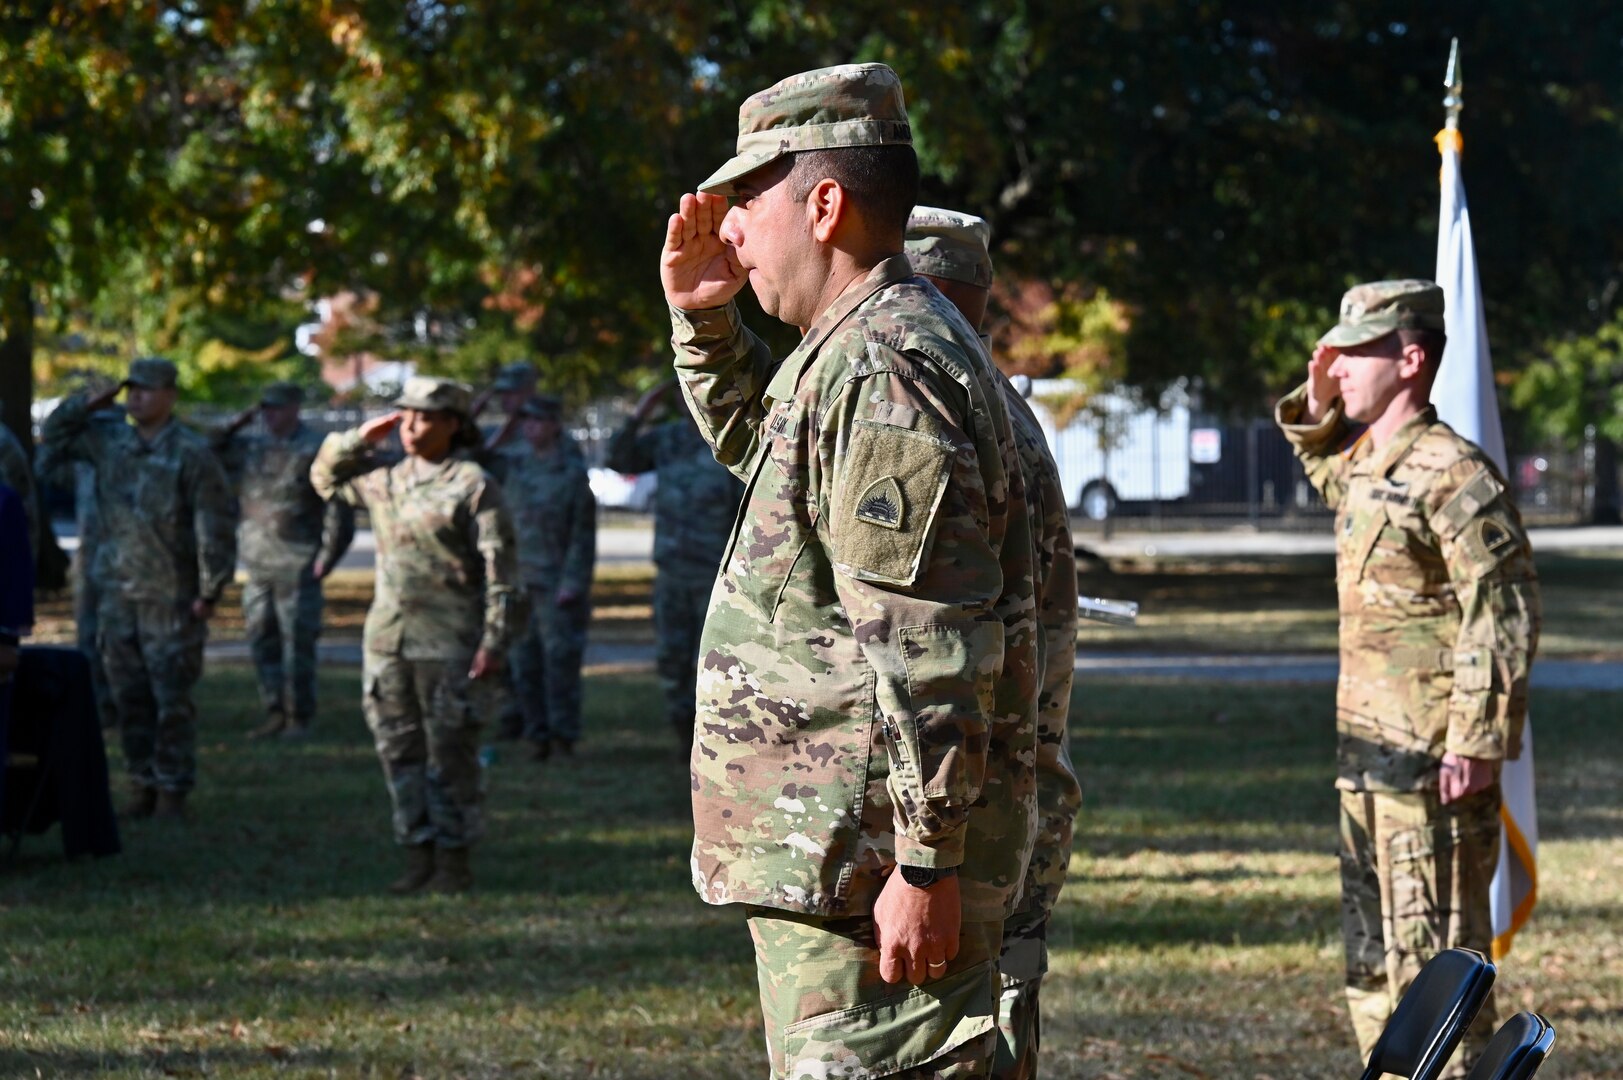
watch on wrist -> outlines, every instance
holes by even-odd
[[[899,864],[898,869],[904,881],[909,885],[921,888],[926,888],[945,878],[956,876],[958,867],[937,868]]]

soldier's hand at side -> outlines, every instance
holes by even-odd
[[[314,561],[311,568],[313,578],[317,581],[323,580],[329,574],[329,567],[327,566],[323,557],[319,556]]]
[[[399,410],[373,419],[362,424],[358,430],[362,439],[370,443],[380,443],[403,422],[403,415]]]
[[[475,653],[468,673],[469,679],[478,680],[496,674],[501,670],[502,664],[501,657],[499,653],[481,646]]]
[[[206,622],[211,619],[215,612],[216,606],[214,602],[198,598],[191,603],[191,612],[194,618],[200,621]]]
[[[696,310],[723,306],[740,291],[747,279],[732,247],[722,241],[719,231],[728,209],[728,202],[724,197],[701,193],[682,195],[678,212],[670,217],[660,263],[661,280],[668,304],[679,309]]]
[[[1498,775],[1498,762],[1494,760],[1466,757],[1449,752],[1444,754],[1439,775],[1439,791],[1441,802],[1445,805],[1486,789],[1494,783]]]
[[[1308,365],[1307,396],[1305,412],[1305,418],[1310,424],[1322,420],[1339,393],[1339,384],[1330,374],[1330,368],[1340,351],[1335,347],[1321,344],[1316,346]]]
[[[944,974],[947,962],[956,957],[960,946],[962,916],[959,881],[956,875],[940,879],[926,888],[909,885],[899,872],[891,872],[874,906],[875,937],[880,953],[880,976],[888,983],[908,982],[916,986]]]

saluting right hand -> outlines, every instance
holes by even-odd
[[[719,231],[729,207],[726,197],[700,193],[682,195],[678,212],[670,217],[660,265],[661,279],[667,301],[673,307],[689,310],[721,307],[741,290],[747,279],[732,247],[722,241]]]
[[[358,430],[363,440],[372,443],[380,443],[394,430],[399,426],[403,419],[403,415],[399,410],[373,419],[362,424]]]
[[[1339,395],[1338,381],[1330,375],[1330,368],[1341,351],[1333,346],[1320,344],[1316,346],[1308,365],[1306,419],[1310,422],[1317,422],[1327,413],[1332,403]]]

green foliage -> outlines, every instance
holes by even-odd
[[[1250,408],[1291,381],[1350,281],[1430,273],[1434,248],[1440,81],[1450,35],[1460,36],[1468,76],[1465,161],[1497,362],[1511,375],[1541,356],[1544,344],[1611,317],[1623,255],[1622,148],[1623,10],[1589,1],[1571,4],[1449,0],[1429,7],[1299,0],[1245,10],[1201,0],[1134,0],[1078,5],[769,0],[710,6],[510,0],[451,5],[423,0],[289,0],[273,4],[12,4],[0,22],[0,315],[13,322],[19,280],[55,321],[105,287],[134,251],[153,290],[240,309],[239,297],[372,290],[389,352],[475,375],[499,355],[538,354],[577,392],[644,383],[663,362],[668,325],[653,270],[664,219],[679,196],[729,152],[739,98],[794,70],[852,60],[886,60],[903,74],[925,174],[923,201],[975,211],[992,221],[1001,280],[1049,289],[1066,304],[1105,294],[1129,317],[1100,364],[1082,342],[1057,367],[1118,376],[1150,393],[1189,378],[1210,407]],[[998,345],[1056,355],[1070,346],[1059,323]]]
[[[1591,335],[1561,338],[1550,343],[1545,356],[1530,363],[1513,387],[1512,400],[1525,411],[1540,431],[1552,439],[1575,444],[1585,437],[1585,428],[1593,424],[1603,438],[1623,442],[1623,308],[1613,313],[1611,320]]]

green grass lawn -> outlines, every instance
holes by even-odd
[[[467,898],[389,898],[381,890],[398,869],[380,773],[357,709],[357,672],[324,671],[319,735],[306,745],[249,745],[240,734],[257,719],[248,670],[216,666],[202,685],[202,777],[190,826],[128,825],[121,857],[64,865],[54,835],[28,840],[20,864],[0,872],[0,1077],[758,1077],[764,1074],[750,948],[738,913],[700,905],[687,883],[687,783],[648,676],[619,673],[588,679],[588,738],[574,760],[535,765],[507,744],[490,775],[490,838],[476,851],[477,891]],[[1087,681],[1077,688],[1076,756],[1087,792],[1074,873],[1053,925],[1054,970],[1045,986],[1045,1077],[1350,1077],[1358,1071],[1340,1003],[1329,689]],[[1543,692],[1536,697],[1543,806],[1544,901],[1501,976],[1510,1005],[1542,1009],[1558,1027],[1558,1053],[1541,1077],[1613,1077],[1623,1056],[1623,927],[1617,913],[1623,854],[1623,757],[1613,696]]]

